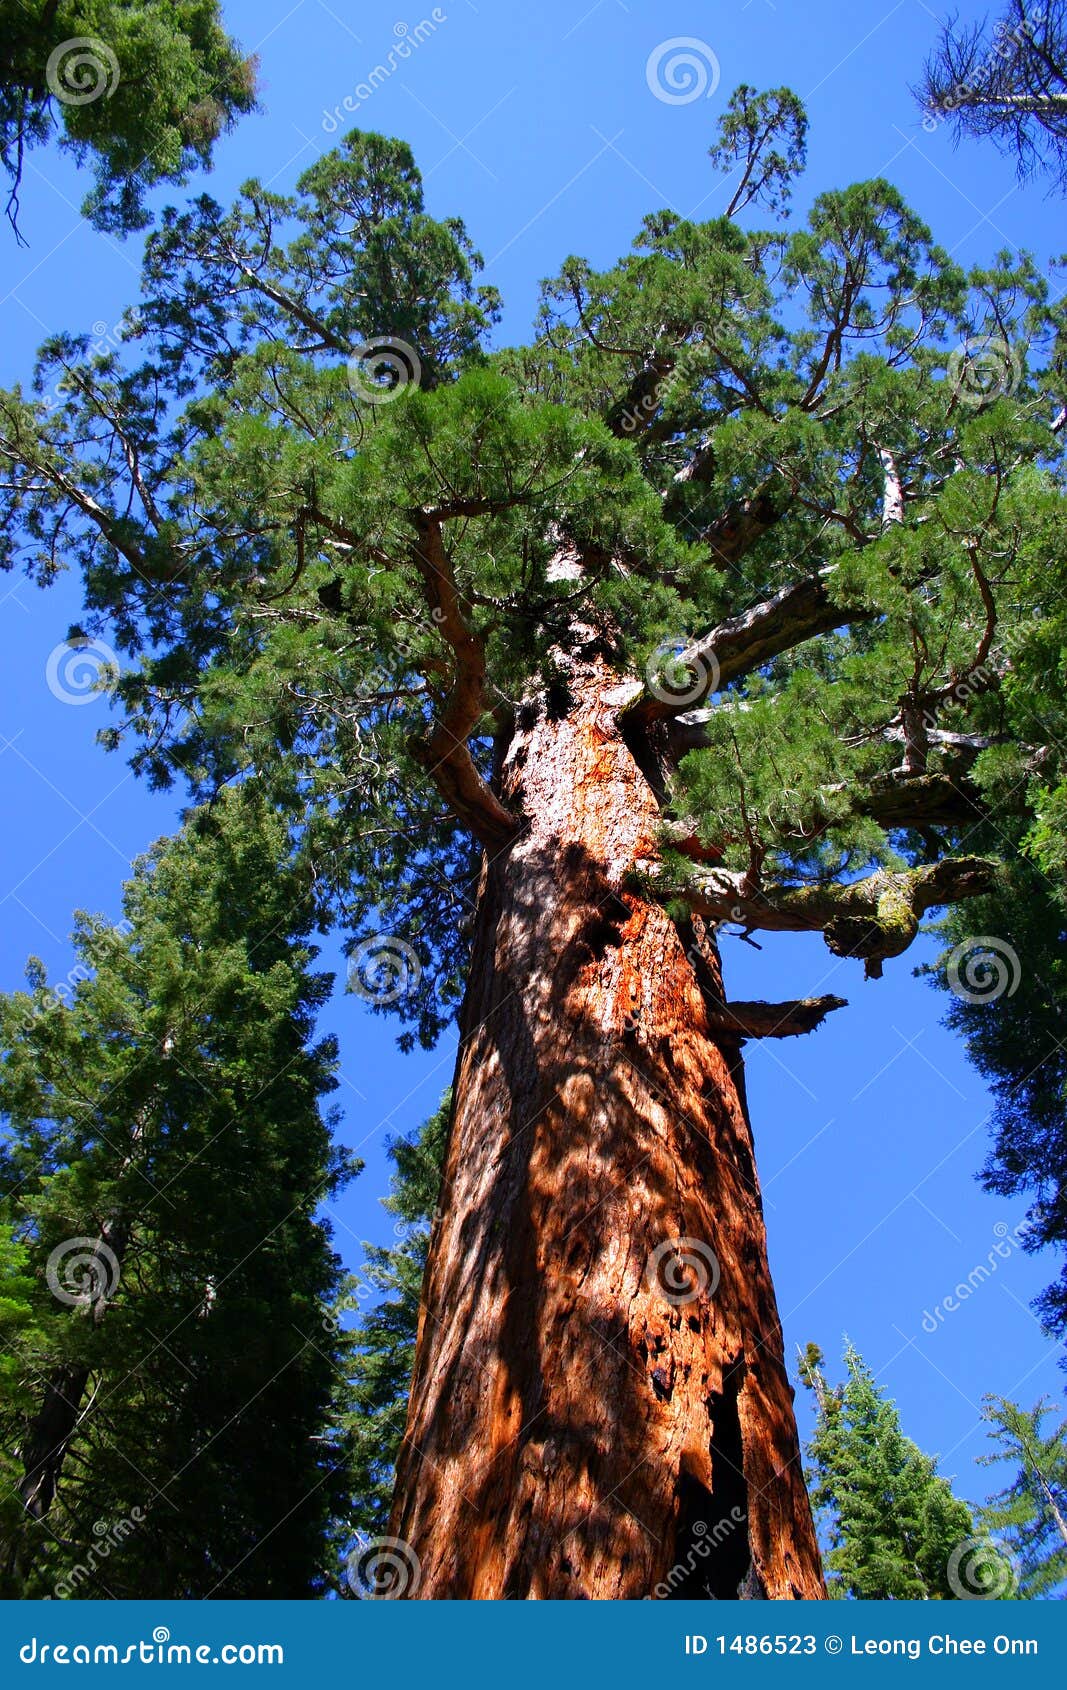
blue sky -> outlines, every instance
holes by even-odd
[[[812,121],[809,164],[796,213],[820,190],[878,174],[892,179],[960,262],[986,262],[997,249],[1029,248],[1043,261],[1062,248],[1063,204],[1016,182],[1011,165],[983,143],[953,151],[946,131],[926,134],[909,91],[937,29],[935,12],[919,0],[859,5],[843,0],[750,0],[725,4],[600,0],[598,5],[447,0],[409,58],[346,120],[342,106],[405,32],[434,15],[432,6],[315,0],[228,0],[227,25],[261,61],[263,109],[221,144],[209,190],[224,201],[251,174],[284,191],[348,123],[407,138],[425,174],[431,212],[463,216],[507,305],[499,341],[523,339],[534,317],[537,283],[572,252],[607,265],[626,249],[644,213],[669,204],[686,216],[712,216],[722,205],[721,186],[706,157],[716,118],[734,85],[789,83],[806,101]],[[931,946],[889,966],[883,981],[863,983],[860,964],[836,961],[814,937],[767,938],[762,952],[730,942],[723,958],[735,998],[840,992],[851,1004],[811,1038],[749,1045],[748,1082],[776,1281],[789,1349],[815,1338],[834,1360],[846,1331],[900,1405],[908,1433],[943,1458],[965,1495],[983,1496],[989,1476],[973,1467],[983,1390],[1030,1400],[1062,1389],[1057,1353],[1027,1307],[1055,1264],[1025,1257],[1011,1242],[1022,1208],[983,1194],[973,1178],[986,1153],[989,1096],[940,1022],[944,1001],[911,972]],[[46,593],[9,577],[0,581],[0,780],[9,818],[0,841],[0,987],[14,988],[32,951],[60,978],[71,964],[66,935],[76,906],[114,913],[131,858],[175,823],[178,801],[151,795],[93,741],[109,714],[103,700],[75,707],[52,696],[46,661],[80,608],[77,581],[68,577]],[[65,159],[39,152],[28,158],[21,222],[28,250],[0,231],[0,381],[27,374],[36,344],[60,328],[106,334],[137,293],[138,247],[90,231],[76,214],[85,186]],[[361,1238],[388,1241],[391,1224],[376,1202],[386,1188],[385,1140],[428,1114],[451,1075],[453,1043],[404,1058],[395,1051],[395,1027],[338,992],[326,1020],[342,1039],[344,1138],[366,1158],[367,1171],[336,1209],[337,1245],[355,1267]],[[674,36],[696,40],[714,91],[685,105],[656,99],[645,76],[650,54]],[[992,1259],[996,1269],[958,1309],[939,1320],[932,1313],[961,1280]],[[980,17],[986,8],[964,3],[962,17]]]

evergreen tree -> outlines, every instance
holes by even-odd
[[[977,1542],[970,1507],[954,1495],[948,1482],[936,1473],[936,1463],[903,1435],[897,1408],[879,1390],[868,1367],[851,1345],[845,1347],[846,1382],[838,1387],[828,1386],[821,1371],[822,1357],[816,1346],[809,1344],[800,1375],[816,1397],[817,1421],[808,1450],[812,1501],[822,1521],[829,1546],[825,1559],[830,1597],[886,1600],[959,1598],[965,1593],[959,1584],[960,1551]]]
[[[1060,190],[1067,186],[1067,4],[1060,0],[1010,0],[991,26],[986,18],[968,26],[954,16],[942,26],[935,50],[927,61],[919,97],[927,113],[926,127],[949,120],[957,137],[990,137],[1000,149],[1016,157],[1021,174],[1046,173]]]
[[[1032,741],[1005,692],[1049,635],[1031,613],[1062,595],[1063,309],[1029,258],[1003,256],[965,276],[888,182],[819,193],[800,228],[783,221],[804,154],[805,117],[794,95],[741,88],[729,103],[712,158],[738,181],[727,214],[702,224],[654,211],[619,264],[602,271],[575,257],[547,284],[533,343],[489,355],[485,341],[498,307],[460,222],[430,219],[407,147],[358,133],[307,171],[290,199],[251,182],[228,213],[208,198],[168,217],[148,245],[144,294],[128,350],[101,357],[67,335],[44,348],[38,381],[65,379],[70,402],[54,415],[19,390],[0,397],[6,558],[47,575],[64,561],[84,570],[88,632],[105,629],[131,664],[116,686],[139,768],[206,794],[253,769],[286,812],[350,940],[361,989],[429,1042],[463,1002],[452,1124],[391,1527],[421,1561],[420,1597],[646,1596],[681,1559],[701,1521],[744,1516],[702,1570],[714,1595],[817,1596],[822,1587],[767,1256],[740,1055],[745,1039],[809,1031],[842,1000],[730,1003],[717,940],[733,930],[814,931],[873,978],[908,948],[926,912],[992,891],[1007,859],[1057,831],[1064,739]],[[1020,812],[1020,834],[972,836],[1003,788]]]
[[[55,0],[35,7],[18,0],[0,0],[0,166],[10,182],[6,213],[16,232],[25,153],[59,132],[59,144],[80,162],[93,162],[96,182],[82,209],[98,228],[121,231],[146,225],[145,191],[163,181],[184,182],[196,164],[208,165],[214,141],[255,102],[255,65],[224,32],[217,0]]]
[[[326,1521],[347,1509],[345,1438],[330,1424],[341,1359],[330,1313],[340,1270],[317,1212],[350,1171],[331,1145],[319,1101],[334,1088],[334,1041],[313,1039],[313,1016],[330,991],[330,977],[312,971],[313,887],[288,850],[287,827],[249,786],[222,795],[140,863],[124,895],[125,922],[117,929],[80,916],[74,940],[78,962],[69,980],[50,989],[39,963],[29,967],[30,990],[0,1000],[0,1108],[8,1124],[2,1209],[5,1251],[16,1250],[14,1353],[3,1374],[0,1413],[7,1477],[17,1465],[18,1517],[6,1502],[3,1573],[7,1595],[305,1596],[325,1587]]]
[[[985,1398],[985,1414],[994,1448],[977,1459],[985,1466],[1009,1460],[1018,1465],[1013,1481],[989,1500],[981,1514],[984,1525],[1004,1538],[1019,1571],[1019,1594],[1026,1599],[1060,1594],[1067,1578],[1067,1420],[1046,1431],[1044,1425],[1052,1409],[1046,1398],[1027,1411],[1005,1398],[990,1395]]]
[[[343,1424],[351,1442],[354,1509],[350,1522],[364,1539],[387,1533],[397,1455],[404,1431],[417,1334],[420,1296],[430,1236],[430,1224],[436,1208],[451,1107],[447,1092],[440,1106],[411,1139],[398,1139],[389,1149],[396,1168],[384,1206],[396,1219],[397,1243],[390,1247],[365,1245],[366,1257],[357,1285],[349,1288],[348,1307],[358,1307],[371,1288],[383,1298],[347,1334],[347,1375]]]

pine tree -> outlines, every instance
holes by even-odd
[[[30,990],[0,1000],[0,1108],[8,1123],[3,1196],[4,1250],[18,1250],[13,1358],[1,1378],[0,1413],[8,1475],[15,1460],[18,1518],[7,1507],[2,1568],[7,1594],[143,1597],[303,1596],[326,1586],[325,1522],[347,1508],[345,1439],[332,1422],[341,1358],[330,1309],[341,1272],[317,1213],[350,1171],[331,1145],[319,1101],[334,1088],[335,1043],[313,1040],[313,1017],[330,990],[330,976],[312,972],[313,891],[304,869],[288,860],[286,823],[248,786],[222,795],[140,863],[124,895],[125,922],[117,928],[79,916],[75,970],[51,989],[38,963],[30,964]]]
[[[397,1458],[405,1426],[417,1335],[421,1287],[439,1189],[451,1107],[447,1092],[440,1106],[411,1139],[396,1140],[389,1149],[395,1166],[384,1207],[394,1216],[398,1240],[392,1247],[365,1245],[366,1258],[356,1283],[350,1286],[346,1306],[358,1308],[369,1293],[378,1292],[382,1298],[347,1334],[347,1376],[342,1424],[351,1441],[353,1510],[349,1521],[364,1540],[387,1534]]]
[[[822,1357],[816,1346],[809,1345],[801,1367],[802,1378],[816,1396],[817,1420],[809,1447],[811,1496],[830,1544],[825,1559],[829,1595],[873,1600],[948,1599],[963,1597],[958,1567],[976,1539],[971,1511],[936,1471],[936,1463],[903,1435],[897,1408],[879,1390],[868,1367],[850,1344],[845,1347],[846,1382],[839,1387],[828,1387],[821,1371]]]
[[[619,264],[601,272],[575,257],[548,283],[531,345],[488,353],[497,304],[461,223],[428,217],[414,160],[403,144],[356,133],[304,175],[291,199],[250,183],[230,212],[207,199],[168,217],[149,243],[143,297],[128,350],[99,357],[74,336],[45,347],[37,380],[65,379],[70,402],[54,415],[18,390],[0,398],[0,439],[7,455],[5,556],[47,577],[63,561],[84,570],[87,634],[105,633],[132,662],[116,686],[139,769],[207,793],[253,769],[286,812],[349,940],[360,990],[430,1042],[462,1003],[454,1111],[391,1528],[421,1562],[420,1597],[642,1597],[658,1586],[702,1522],[739,1509],[746,1522],[705,1566],[714,1595],[816,1596],[823,1590],[769,1268],[740,1055],[747,1038],[809,1032],[842,1000],[730,1003],[718,943],[733,930],[814,931],[873,978],[909,947],[925,912],[991,891],[1015,842],[970,845],[996,779],[1009,784],[1028,830],[1053,827],[1063,751],[1023,736],[1004,709],[1004,680],[1041,634],[1030,612],[1062,591],[1062,437],[1061,307],[1030,260],[1003,256],[967,277],[884,180],[819,194],[796,231],[783,220],[804,155],[805,117],[794,95],[741,88],[730,101],[712,157],[737,183],[726,215],[701,224],[655,211]]]
[[[148,220],[144,202],[146,191],[161,182],[184,182],[196,164],[208,165],[215,140],[255,104],[255,65],[223,31],[217,0],[57,0],[34,8],[18,0],[0,0],[0,166],[10,182],[6,213],[16,233],[25,154],[59,131],[59,145],[80,163],[93,162],[96,180],[82,211],[97,227],[118,232],[144,227]]]
[[[928,115],[923,125],[932,129],[945,120],[952,125],[955,138],[986,137],[1017,160],[1021,174],[1047,173],[1061,190],[1067,186],[1067,4],[1062,0],[1010,0],[990,27],[987,18],[969,26],[953,16],[942,27],[937,44],[927,63],[918,96]]]
[[[1005,1398],[989,1394],[985,1399],[985,1413],[994,1447],[978,1459],[984,1466],[1011,1460],[1018,1468],[1012,1482],[990,1499],[981,1514],[984,1525],[1004,1538],[1018,1570],[1020,1596],[1029,1599],[1061,1594],[1067,1575],[1067,1420],[1046,1431],[1045,1423],[1053,1408],[1046,1398],[1027,1411]]]

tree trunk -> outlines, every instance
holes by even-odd
[[[715,952],[626,885],[634,860],[653,857],[659,806],[617,724],[623,694],[604,665],[575,667],[567,706],[524,705],[502,771],[502,799],[528,819],[520,840],[484,866],[443,1189],[427,1269],[412,1390],[391,1529],[418,1556],[419,1572],[399,1594],[429,1598],[821,1597],[825,1591],[799,1455],[736,1045],[710,1033],[704,991],[718,987]]]

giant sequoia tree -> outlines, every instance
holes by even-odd
[[[804,114],[791,94],[738,91],[712,154],[736,184],[727,214],[699,225],[662,210],[646,218],[630,253],[605,273],[574,257],[546,287],[535,339],[493,355],[484,346],[496,309],[461,223],[430,219],[405,146],[358,133],[305,174],[291,200],[251,183],[230,212],[203,198],[152,238],[130,357],[95,357],[73,337],[46,346],[38,379],[65,374],[70,406],[50,416],[17,390],[1,402],[11,552],[42,573],[77,558],[95,631],[137,660],[117,686],[139,767],[206,792],[254,767],[291,812],[319,882],[350,934],[359,986],[430,1040],[461,1002],[461,1042],[441,1204],[429,1251],[411,1402],[391,1526],[422,1564],[408,1592],[428,1597],[644,1597],[710,1533],[700,1579],[714,1595],[817,1596],[823,1592],[771,1279],[740,1055],[746,1039],[811,1030],[840,999],[730,1003],[719,964],[723,931],[822,932],[833,955],[875,977],[913,941],[925,912],[991,888],[1003,850],[994,827],[974,851],[971,829],[1005,804],[1033,818],[1058,784],[1058,751],[1020,739],[1002,708],[1002,684],[1063,564],[1040,540],[1060,522],[1060,375],[1043,281],[1028,261],[1003,258],[968,278],[884,180],[821,193],[793,234],[781,219],[804,152]]]

